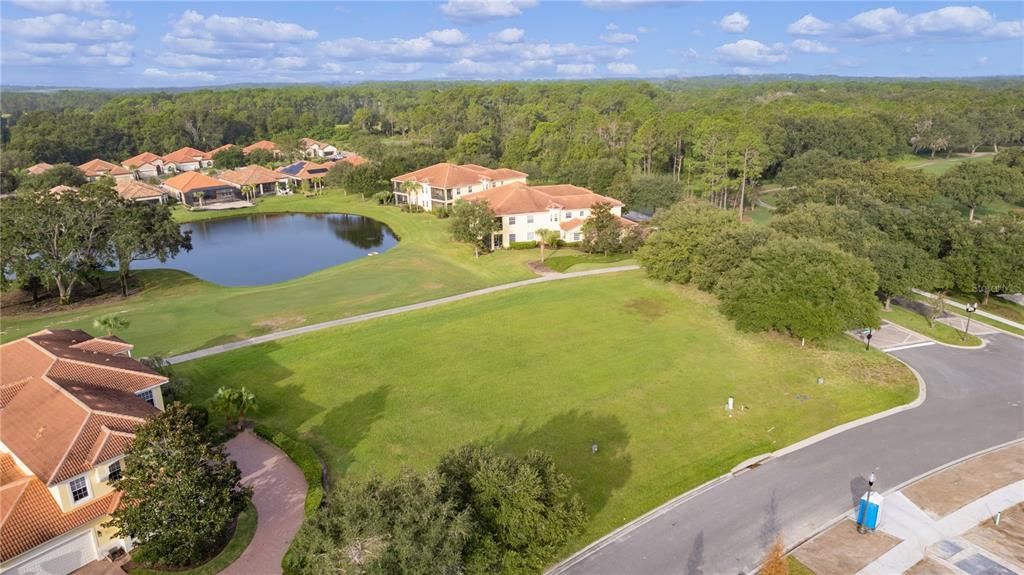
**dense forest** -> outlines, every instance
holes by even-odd
[[[670,205],[681,195],[700,194],[723,206],[735,206],[749,186],[778,175],[784,161],[814,149],[842,159],[864,161],[893,158],[909,153],[936,155],[994,149],[1024,142],[1024,83],[1008,80],[970,83],[939,81],[778,81],[719,86],[698,82],[544,82],[492,84],[424,83],[367,84],[348,87],[251,88],[167,93],[52,92],[3,94],[3,170],[8,173],[39,161],[81,163],[98,156],[116,162],[143,151],[166,153],[185,145],[208,150],[226,143],[245,144],[265,138],[284,144],[306,137],[324,139],[377,161],[381,184],[401,171],[440,160],[509,166],[528,172],[532,180],[569,182],[626,199],[631,207],[650,210]]]

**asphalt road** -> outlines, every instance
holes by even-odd
[[[578,556],[553,569],[554,574],[674,574],[699,575],[749,573],[761,561],[765,549],[780,532],[789,544],[803,540],[851,508],[867,488],[866,475],[874,470],[878,479],[875,489],[882,492],[947,463],[1024,435],[1024,340],[1003,333],[985,336],[988,346],[972,351],[935,345],[891,352],[916,369],[926,382],[926,399],[922,405],[844,432],[778,458],[722,482],[680,502],[612,539],[586,556]]]

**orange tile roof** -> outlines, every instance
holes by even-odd
[[[116,181],[115,188],[118,194],[124,199],[135,200],[152,198],[164,195],[164,192],[158,187],[144,182],[132,180],[127,181],[123,180]]]
[[[95,346],[81,346],[93,339],[87,333],[77,330],[46,330],[0,346],[0,416],[4,423],[0,428],[0,439],[44,484],[54,485],[87,471],[92,466],[90,454],[104,428],[130,434],[135,427],[157,411],[135,393],[166,383],[167,378],[125,356],[96,351]],[[103,337],[102,347],[117,346],[116,354],[125,351],[124,342]]]
[[[272,152],[280,151],[278,146],[274,142],[267,140],[261,140],[243,148],[243,153],[248,154],[256,150],[264,150]]]
[[[577,228],[583,225],[586,220],[583,218],[573,218],[575,219],[561,221],[559,225],[561,229],[565,231],[569,231]]]
[[[27,168],[27,172],[33,175],[37,175],[45,172],[53,167],[50,163],[41,162]]]
[[[97,177],[105,175],[126,175],[130,173],[126,168],[97,158],[78,166],[81,171],[88,177]]]
[[[217,176],[218,179],[240,186],[273,183],[283,179],[287,179],[287,175],[280,173],[258,165],[251,165],[239,169],[221,172]]]
[[[344,156],[339,161],[348,163],[354,166],[359,166],[364,164],[368,162],[368,160],[359,155],[354,153],[349,154]]]
[[[209,160],[211,156],[207,153],[191,147],[184,147],[163,156],[162,158],[164,162],[169,163],[179,164],[197,162],[200,160]]]
[[[469,201],[488,201],[496,215],[511,215],[543,212],[553,208],[564,209],[587,209],[598,203],[606,203],[614,207],[624,205],[618,200],[597,194],[585,188],[564,184],[560,185],[530,186],[518,181],[498,187],[462,196],[462,199]]]
[[[217,153],[225,150],[234,146],[233,144],[225,144],[207,152],[208,157],[211,158]]]
[[[79,506],[67,513],[63,512],[43,482],[33,476],[26,476],[18,472],[7,472],[11,468],[17,469],[11,454],[1,454],[0,459],[0,468],[4,469],[0,483],[0,550],[0,560],[6,561],[82,525],[111,513],[117,506],[120,500],[120,493],[115,491]]]
[[[160,156],[150,152],[143,152],[133,157],[123,161],[121,165],[126,168],[131,169],[132,167],[137,168],[147,164],[151,164],[154,162],[162,160]]]
[[[185,193],[198,189],[223,188],[230,186],[226,183],[196,171],[191,171],[179,174],[164,181],[163,185]]]
[[[487,180],[496,181],[528,177],[525,173],[505,168],[493,169],[473,164],[469,164],[461,166],[449,163],[441,163],[392,178],[392,182],[405,182],[410,181],[428,184],[433,187],[449,189],[477,184]]]
[[[299,142],[301,149],[306,150],[314,146],[315,145],[321,148],[331,145],[311,138],[301,138]]]

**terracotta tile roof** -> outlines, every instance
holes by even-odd
[[[234,146],[233,144],[225,144],[207,152],[208,157],[211,158],[217,153],[225,150]]]
[[[331,144],[324,143],[311,138],[301,138],[299,142],[301,150],[306,150],[314,146],[319,146],[317,147],[323,148]]]
[[[585,188],[569,185],[530,186],[518,181],[498,187],[462,196],[462,200],[477,201],[487,200],[496,215],[511,215],[543,212],[553,208],[566,209],[587,209],[598,203],[606,203],[612,206],[623,206],[619,200],[597,194]]]
[[[134,394],[167,382],[166,378],[130,358],[81,348],[92,339],[88,334],[79,330],[47,330],[0,346],[0,399],[3,403],[0,407],[0,439],[44,484],[53,485],[82,473],[91,467],[91,454],[103,428],[128,434],[147,417],[158,411]],[[115,346],[122,352],[126,343],[104,337],[102,347]],[[125,444],[114,442],[111,448]]]
[[[267,140],[261,140],[243,148],[243,153],[246,155],[256,150],[264,150],[272,152],[280,151],[278,146],[274,142]]]
[[[123,161],[121,165],[126,168],[131,169],[132,167],[137,168],[147,164],[151,164],[158,161],[162,163],[162,158],[154,153],[148,152],[143,152],[133,157]]]
[[[122,166],[118,165],[99,159],[93,159],[79,166],[79,169],[88,177],[97,177],[105,175],[127,175],[131,173]]]
[[[162,158],[164,162],[169,163],[179,164],[197,162],[200,160],[210,160],[210,154],[191,147],[184,147],[163,156]]]
[[[71,347],[108,354],[116,354],[125,352],[134,348],[133,344],[127,342],[116,336],[111,335],[98,337],[71,345]]]
[[[336,162],[330,161],[319,164],[307,161],[299,161],[290,165],[279,168],[276,171],[289,177],[304,180],[326,177],[327,172],[334,166]]]
[[[583,218],[573,218],[575,219],[561,221],[559,225],[563,231],[569,231],[577,228],[583,225],[586,220]]]
[[[27,168],[27,172],[33,175],[37,175],[45,172],[53,167],[50,163],[41,162]]]
[[[506,168],[492,169],[473,164],[461,166],[449,163],[441,163],[392,178],[392,182],[405,182],[410,181],[428,184],[433,187],[449,189],[477,184],[487,180],[494,181],[527,177],[527,174]]]
[[[96,438],[93,446],[89,453],[88,465],[92,466],[115,459],[125,452],[135,437],[134,433],[113,430],[105,426],[101,426],[100,433]]]
[[[219,180],[195,171],[190,171],[179,174],[164,181],[163,185],[174,189],[181,192],[187,193],[193,190],[203,189],[226,188],[228,184]]]
[[[359,166],[364,164],[368,162],[368,160],[357,154],[353,153],[349,153],[341,158],[339,161],[343,162],[348,163],[354,166]]]
[[[132,180],[127,181],[120,180],[116,182],[115,188],[120,197],[130,200],[136,200],[158,198],[164,195],[164,192],[157,186],[144,182]]]
[[[239,169],[221,172],[217,176],[218,179],[240,186],[272,183],[282,180],[287,179],[287,175],[280,173],[258,165],[251,165]]]
[[[116,491],[79,506],[66,514],[62,511],[45,485],[35,477],[23,477],[0,487],[0,506],[3,510],[0,519],[0,559],[6,561],[47,541],[112,512],[120,502],[120,493]]]

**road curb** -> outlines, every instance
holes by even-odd
[[[918,396],[910,403],[848,422],[824,431],[773,452],[756,456],[745,460],[728,472],[684,493],[605,535],[546,571],[544,575],[561,575],[580,562],[643,525],[664,514],[690,499],[755,467],[857,427],[918,407],[923,404],[927,397],[927,387],[925,381],[918,371],[898,357],[888,354],[908,368],[918,381],[919,391]]]

